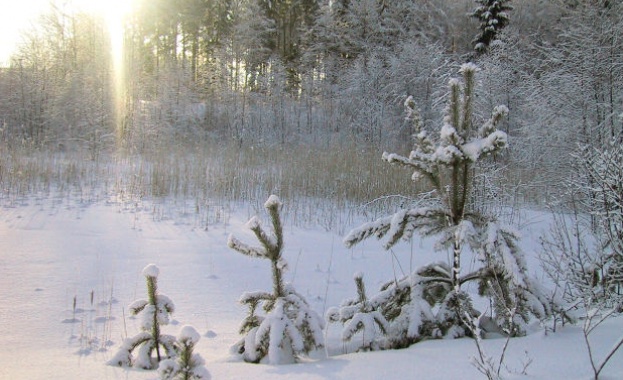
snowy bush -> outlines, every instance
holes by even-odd
[[[622,292],[623,288],[623,203],[623,171],[621,164],[623,157],[623,147],[619,144],[613,143],[600,149],[592,149],[584,146],[575,158],[575,168],[578,175],[569,179],[565,185],[573,200],[569,208],[574,212],[570,214],[560,213],[554,214],[554,223],[549,232],[542,237],[541,261],[545,271],[556,286],[556,296],[566,302],[569,308],[583,303],[588,311],[596,306],[602,309],[615,307],[623,302]],[[555,208],[561,204],[553,204]]]
[[[175,347],[177,354],[177,360],[173,359],[165,359],[159,363],[158,372],[162,380],[208,380],[212,377],[204,366],[205,362],[202,357],[198,354],[193,353],[194,348],[200,337],[197,331],[191,326],[184,326],[179,334]]]
[[[132,315],[142,314],[141,326],[142,332],[133,337],[125,339],[121,347],[108,364],[125,367],[133,367],[145,369],[154,369],[163,358],[161,351],[161,346],[164,350],[164,358],[170,358],[175,356],[175,337],[160,333],[160,326],[169,324],[169,316],[174,310],[174,305],[170,298],[157,292],[157,278],[160,272],[156,265],[150,264],[144,268],[142,272],[146,279],[148,298],[135,301],[128,307]],[[131,353],[138,348],[138,354],[135,359]],[[155,350],[156,358],[152,357]]]
[[[245,337],[233,347],[234,351],[242,356],[245,361],[254,363],[265,362],[272,364],[293,363],[301,355],[323,347],[323,334],[324,322],[300,294],[296,292],[292,286],[283,282],[283,272],[287,267],[286,261],[282,258],[283,244],[283,232],[279,213],[281,202],[277,196],[271,195],[264,205],[271,219],[273,230],[270,234],[265,231],[257,217],[253,217],[246,225],[254,232],[261,245],[257,247],[249,246],[231,235],[228,240],[229,247],[248,256],[268,259],[271,263],[273,284],[273,292],[249,292],[242,295],[240,302],[249,306],[249,313],[241,325],[240,332]],[[257,315],[260,304],[266,315]]]
[[[330,322],[340,322],[344,325],[342,336],[342,341],[349,341],[353,339],[356,334],[361,333],[361,342],[359,346],[359,350],[367,351],[376,350],[380,348],[377,338],[380,335],[384,336],[387,332],[389,328],[389,324],[385,318],[379,310],[379,305],[368,300],[365,290],[365,286],[363,282],[363,274],[357,273],[354,278],[356,284],[358,296],[356,299],[348,300],[344,301],[339,308],[335,307],[330,308],[327,312],[326,319]]]
[[[568,181],[567,188],[573,195],[573,215],[557,214],[554,218],[554,223],[549,233],[542,238],[541,261],[545,272],[556,286],[552,296],[563,300],[566,306],[556,310],[564,320],[577,313],[583,321],[582,327],[585,343],[593,371],[595,380],[612,357],[623,345],[623,335],[620,336],[614,346],[602,358],[598,358],[590,338],[592,333],[607,319],[623,312],[623,192],[623,171],[621,164],[623,157],[623,147],[619,143],[614,143],[599,149],[582,148],[576,159],[576,168],[578,175]]]
[[[393,346],[402,347],[426,337],[449,336],[456,337],[471,333],[463,321],[465,313],[477,316],[471,305],[471,297],[460,289],[463,284],[470,281],[477,281],[481,295],[493,300],[496,321],[511,335],[522,335],[530,313],[542,318],[550,314],[549,305],[536,283],[529,278],[524,258],[518,244],[519,235],[510,228],[500,225],[494,218],[475,212],[473,205],[472,184],[475,170],[483,170],[475,165],[487,156],[500,152],[507,146],[507,135],[496,127],[509,111],[505,106],[494,107],[491,117],[478,127],[472,119],[476,66],[469,63],[461,66],[462,81],[454,78],[449,81],[449,99],[444,120],[436,135],[422,128],[418,111],[411,96],[405,102],[407,119],[413,123],[415,132],[415,147],[408,157],[383,152],[383,159],[390,163],[400,164],[413,170],[412,180],[425,179],[434,190],[428,206],[402,210],[394,214],[363,225],[351,231],[344,239],[345,244],[350,247],[372,236],[385,239],[384,248],[389,249],[402,240],[410,240],[415,232],[423,236],[438,236],[437,250],[450,250],[452,257],[451,263],[436,263],[420,269],[402,279],[389,283],[381,289],[378,302],[381,310],[391,325],[390,338]],[[470,250],[480,266],[470,273],[461,274],[461,257],[464,250]],[[512,322],[509,326],[508,310],[517,310]]]

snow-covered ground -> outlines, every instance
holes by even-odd
[[[0,209],[0,379],[157,379],[157,371],[128,370],[105,365],[125,337],[138,333],[140,320],[129,317],[127,307],[134,299],[146,297],[145,283],[141,270],[151,262],[160,267],[159,290],[175,302],[174,323],[163,328],[165,333],[177,335],[183,325],[192,325],[203,335],[195,350],[203,356],[213,379],[479,379],[483,377],[469,361],[478,353],[472,339],[426,341],[403,350],[363,353],[344,353],[349,350],[339,340],[339,326],[328,328],[328,358],[319,357],[294,365],[276,366],[247,364],[232,357],[228,349],[239,339],[238,328],[246,310],[236,302],[244,291],[271,289],[270,269],[268,261],[248,258],[226,247],[228,234],[254,241],[244,226],[249,216],[248,208],[241,205],[219,224],[210,225],[208,229],[197,228],[192,215],[178,213],[164,220],[154,217],[154,207],[147,205],[126,205],[104,201],[83,203],[67,201],[33,199]],[[381,283],[424,263],[443,258],[430,250],[431,242],[402,243],[393,253],[383,251],[377,242],[370,241],[350,251],[341,244],[342,237],[319,228],[298,228],[285,223],[285,257],[291,266],[285,276],[322,316],[327,308],[356,295],[353,273],[362,271],[369,295],[376,291]],[[547,335],[537,323],[528,336],[511,340],[502,374],[507,378],[548,379],[590,379],[592,374],[580,326],[569,326]],[[623,332],[623,317],[607,321],[592,337],[597,357],[601,358]],[[546,214],[531,213],[523,222],[524,246],[530,255],[538,247],[538,237],[545,227]],[[623,379],[623,352],[618,352],[603,372],[603,379]],[[496,359],[505,339],[485,340],[485,350]],[[532,258],[530,271],[538,271]]]

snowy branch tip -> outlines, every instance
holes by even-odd
[[[158,277],[159,273],[159,268],[154,264],[149,264],[142,270],[142,274],[146,277],[151,277],[155,278]]]
[[[471,62],[467,62],[469,63],[462,64],[459,70],[459,73],[464,74],[474,73],[478,71],[479,70],[476,64],[475,64]]]
[[[190,344],[195,344],[200,340],[200,336],[199,334],[194,327],[189,325],[185,325],[181,330],[178,336],[178,341],[183,342]]]
[[[278,196],[274,195],[270,195],[267,201],[265,202],[264,206],[267,210],[268,209],[275,207],[279,208],[282,204]]]

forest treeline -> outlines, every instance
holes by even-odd
[[[92,158],[119,147],[139,153],[168,148],[208,145],[329,150],[355,146],[380,152],[388,147],[408,151],[413,143],[411,124],[405,121],[403,104],[408,95],[418,104],[425,130],[439,121],[443,112],[446,82],[463,62],[473,61],[480,69],[474,113],[477,120],[485,120],[492,105],[505,104],[510,110],[501,127],[510,137],[509,150],[495,160],[504,160],[507,180],[543,191],[543,184],[555,184],[570,173],[569,156],[579,145],[598,147],[620,140],[623,120],[623,1],[532,0],[501,1],[509,7],[504,25],[484,46],[477,41],[484,27],[475,10],[487,0],[137,0],[124,21],[123,84],[120,109],[113,83],[115,74],[105,19],[92,14],[68,12],[62,1],[52,1],[50,9],[27,34],[7,67],[0,69],[0,138],[11,146],[21,145],[52,150],[85,152]]]

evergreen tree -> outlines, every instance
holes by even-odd
[[[342,341],[351,341],[356,334],[361,332],[362,338],[361,344],[359,350],[367,351],[376,350],[380,348],[377,338],[379,334],[385,335],[389,328],[389,324],[385,318],[379,310],[379,304],[371,302],[368,298],[365,291],[365,285],[363,282],[363,274],[357,273],[354,278],[356,284],[358,296],[357,298],[343,302],[339,308],[335,307],[331,308],[327,311],[327,320],[330,322],[341,322],[344,326],[342,336]]]
[[[480,23],[479,28],[480,32],[473,41],[475,45],[474,48],[480,54],[485,52],[501,30],[506,27],[509,21],[509,16],[508,12],[514,8],[508,4],[511,0],[475,0],[478,5],[471,16],[477,18]]]
[[[304,32],[309,29],[315,22],[320,8],[318,0],[255,0],[259,6],[264,15],[273,22],[272,37],[270,40],[266,40],[266,47],[270,49],[275,55],[279,57],[284,64],[286,68],[288,76],[288,88],[295,91],[299,85],[299,81],[298,62],[301,57],[301,46],[303,42]]]
[[[197,331],[191,326],[184,326],[179,334],[175,348],[178,355],[177,360],[169,359],[161,361],[159,366],[158,371],[162,380],[210,380],[210,375],[204,366],[205,362],[202,357],[198,354],[193,353],[194,348],[200,337]]]
[[[265,75],[268,70],[270,57],[273,53],[270,43],[276,32],[276,26],[274,21],[266,16],[257,2],[251,1],[237,12],[235,22],[233,26],[232,44],[234,59],[244,63],[244,71],[246,72],[245,85],[250,89],[255,90],[259,90],[259,85],[258,76]],[[242,68],[235,67],[235,70],[243,71]],[[237,72],[234,76],[238,76]]]
[[[283,273],[287,267],[286,261],[282,258],[283,244],[283,234],[279,211],[282,204],[277,196],[271,195],[264,205],[271,219],[273,230],[270,234],[265,231],[257,217],[251,218],[247,225],[254,233],[260,243],[259,247],[250,246],[240,241],[231,234],[228,240],[228,247],[248,256],[268,259],[271,263],[273,284],[273,293],[259,291],[242,294],[240,302],[249,306],[249,313],[241,325],[240,332],[246,336],[233,347],[234,351],[242,356],[245,361],[256,363],[266,361],[271,364],[281,364],[292,363],[301,355],[323,347],[323,321],[301,295],[297,293],[291,285],[283,283]],[[265,315],[256,315],[259,304],[265,310]]]
[[[160,272],[156,265],[150,264],[143,269],[143,274],[146,278],[148,298],[135,301],[128,307],[132,315],[142,314],[142,320],[141,327],[143,331],[132,338],[127,338],[113,358],[107,364],[125,367],[131,366],[144,369],[154,369],[163,358],[161,351],[161,346],[165,351],[165,358],[170,358],[176,355],[174,344],[176,339],[172,336],[160,333],[160,326],[169,324],[169,314],[174,313],[174,305],[170,298],[157,292],[157,278]],[[139,347],[138,357],[134,359],[131,353]],[[152,357],[155,350],[156,358]]]
[[[475,164],[485,156],[499,152],[507,146],[507,135],[496,127],[509,110],[504,106],[495,107],[489,120],[477,128],[472,116],[476,66],[468,62],[461,67],[462,81],[455,79],[449,80],[449,100],[445,117],[436,139],[421,127],[420,116],[411,97],[406,100],[407,119],[413,123],[416,134],[415,148],[408,157],[395,154],[383,153],[383,160],[406,166],[413,170],[413,180],[425,179],[434,190],[435,199],[430,206],[404,210],[353,230],[344,239],[346,246],[352,246],[371,236],[386,237],[385,248],[389,249],[401,240],[410,240],[416,231],[425,236],[439,236],[438,249],[451,249],[452,261],[449,265],[441,263],[422,268],[406,278],[386,285],[382,290],[382,309],[388,320],[404,320],[393,335],[394,345],[407,345],[427,336],[451,335],[455,337],[470,333],[463,322],[464,316],[474,314],[469,295],[461,290],[461,284],[470,281],[478,281],[481,295],[489,297],[496,304],[497,320],[512,335],[521,334],[530,312],[542,318],[549,314],[547,303],[534,282],[528,276],[524,257],[517,243],[518,234],[511,229],[500,225],[495,219],[475,212],[472,206],[472,186]],[[482,266],[469,274],[461,275],[461,256],[464,248],[469,248]],[[508,325],[508,313],[516,310],[512,326]],[[435,305],[439,306],[436,316],[432,314]]]

